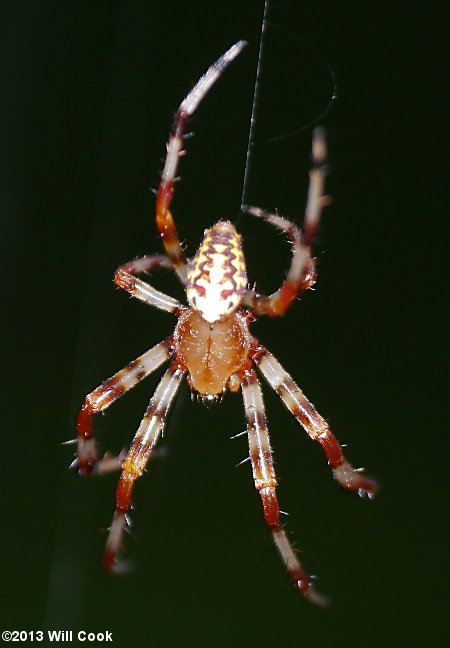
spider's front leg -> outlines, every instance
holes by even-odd
[[[253,358],[255,363],[268,383],[280,397],[284,404],[312,439],[321,444],[333,473],[334,477],[343,488],[349,491],[357,492],[361,496],[374,497],[377,491],[377,485],[374,480],[364,475],[361,471],[354,468],[347,460],[344,455],[340,444],[329,428],[328,423],[319,414],[290,376],[272,354],[263,347],[259,345],[253,352]]]
[[[276,481],[261,389],[258,379],[254,370],[247,370],[242,381],[242,390],[247,421],[247,429],[250,457],[252,466],[255,485],[262,499],[265,522],[271,529],[274,541],[289,574],[296,588],[300,591],[312,602],[322,605],[326,603],[326,599],[316,592],[311,583],[291,545],[285,532],[280,523],[280,512],[276,492]]]
[[[95,440],[93,436],[92,421],[92,415],[102,412],[108,408],[111,404],[155,370],[169,358],[171,353],[171,345],[169,339],[158,344],[134,360],[125,367],[104,382],[86,397],[77,415],[76,427],[78,448],[77,449],[77,458],[80,474],[85,476],[95,469],[98,473],[102,466],[102,462],[97,462],[97,454]]]
[[[256,207],[242,205],[242,211],[263,219],[289,235],[292,247],[292,258],[290,267],[285,280],[280,288],[269,296],[262,295],[253,290],[248,290],[244,293],[243,304],[251,309],[258,315],[268,315],[273,317],[283,315],[298,295],[314,285],[317,276],[315,264],[315,260],[311,257],[312,244],[319,225],[322,209],[328,201],[328,197],[324,195],[326,168],[326,142],[324,133],[322,129],[316,129],[313,134],[312,155],[313,166],[310,172],[310,182],[303,226],[301,232],[295,224],[284,218]]]
[[[144,470],[148,462],[151,453],[162,431],[168,410],[174,398],[186,371],[178,362],[174,362],[165,373],[157,387],[133,440],[132,445],[123,464],[122,474],[116,492],[116,508],[105,549],[103,557],[103,566],[109,570],[120,570],[120,566],[116,564],[116,557],[120,549],[122,533],[127,524],[127,513],[131,505],[131,499],[134,483]]]
[[[156,206],[156,223],[165,248],[182,283],[186,284],[187,266],[187,260],[182,248],[170,208],[173,196],[180,155],[182,154],[184,134],[187,122],[207,93],[220,76],[229,63],[235,59],[246,45],[246,41],[239,41],[231,47],[208,69],[181,103],[176,113],[167,147],[166,159],[157,195]]]

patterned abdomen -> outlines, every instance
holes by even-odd
[[[206,232],[202,242],[190,264],[187,277],[187,296],[190,306],[201,314],[204,319],[210,323],[225,319],[235,312],[241,304],[243,291],[247,288],[246,268],[242,249],[241,238],[232,224],[227,221],[220,221]]]

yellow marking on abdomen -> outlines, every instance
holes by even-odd
[[[232,224],[227,221],[220,221],[206,232],[202,242],[190,264],[187,277],[187,296],[190,306],[199,312],[204,319],[211,323],[228,317],[238,309],[241,303],[243,293],[247,285],[246,267],[242,247],[241,238]]]

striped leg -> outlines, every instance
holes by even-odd
[[[92,415],[103,411],[135,385],[155,370],[170,357],[170,345],[169,341],[163,341],[152,348],[129,364],[104,382],[86,397],[77,415],[76,427],[78,444],[77,457],[80,474],[87,475],[95,468],[96,472],[101,471],[103,467],[102,462],[97,462],[97,455],[95,441],[93,437],[92,422]]]
[[[290,411],[312,439],[320,443],[324,451],[329,464],[332,469],[334,477],[342,487],[347,490],[356,492],[361,496],[374,497],[377,491],[377,485],[374,480],[363,475],[361,471],[356,469],[348,462],[343,454],[341,446],[330,430],[328,425],[307,399],[288,373],[283,368],[273,355],[268,352],[264,347],[258,347],[254,360],[265,379],[281,398],[286,407]]]
[[[276,481],[262,395],[261,388],[255,372],[251,370],[246,375],[242,382],[242,389],[247,422],[247,431],[249,443],[249,448],[255,485],[262,499],[265,520],[272,532],[274,541],[289,574],[296,588],[300,591],[310,600],[321,605],[327,602],[314,589],[311,585],[309,579],[291,545],[287,536],[280,523],[280,512],[276,494]]]
[[[237,57],[245,45],[245,41],[240,41],[235,44],[211,66],[181,103],[175,116],[171,133],[167,147],[166,159],[157,196],[156,207],[156,221],[158,229],[167,253],[170,258],[177,273],[183,284],[186,282],[187,262],[181,245],[170,209],[180,156],[182,152],[184,133],[188,118],[193,114],[199,104],[230,62]]]
[[[116,557],[120,549],[122,533],[127,523],[127,513],[131,505],[131,498],[135,480],[143,473],[149,459],[150,454],[162,431],[168,409],[177,391],[185,373],[184,369],[179,368],[178,364],[174,363],[166,372],[158,385],[134,438],[132,445],[124,462],[121,476],[116,493],[116,508],[105,549],[103,557],[103,566],[109,570],[116,570],[120,569],[116,563]]]
[[[326,152],[326,142],[324,132],[320,129],[316,129],[313,134],[312,154],[313,166],[310,172],[310,179],[308,196],[302,232],[300,232],[296,225],[284,218],[255,207],[243,206],[243,211],[267,221],[282,231],[287,233],[291,241],[292,247],[292,256],[291,265],[285,280],[281,287],[275,292],[268,296],[259,294],[254,290],[248,290],[244,295],[243,304],[251,308],[257,315],[282,316],[299,294],[309,288],[315,283],[316,275],[315,262],[311,255],[312,244],[319,225],[322,208],[328,199],[324,196]]]
[[[114,281],[117,285],[127,291],[134,297],[157,308],[170,312],[176,312],[181,304],[175,299],[155,289],[150,285],[134,275],[141,273],[148,273],[154,268],[158,266],[169,268],[173,268],[172,262],[167,257],[155,255],[156,256],[145,256],[122,265],[115,271]]]

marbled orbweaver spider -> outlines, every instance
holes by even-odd
[[[311,287],[316,279],[315,261],[311,254],[312,245],[326,198],[324,194],[326,143],[323,131],[317,128],[313,133],[312,166],[303,229],[284,218],[255,207],[243,207],[243,211],[264,220],[288,235],[292,246],[292,260],[285,280],[277,291],[267,297],[248,287],[241,238],[231,222],[221,220],[205,232],[204,238],[193,259],[187,259],[182,248],[170,209],[187,120],[231,61],[241,52],[246,42],[239,41],[214,63],[200,79],[179,106],[167,146],[167,153],[156,201],[156,224],[166,252],[165,256],[145,256],[120,266],[115,273],[114,282],[136,298],[159,309],[175,314],[178,320],[172,335],[143,354],[87,395],[77,417],[77,463],[82,476],[120,466],[122,470],[116,494],[116,507],[103,558],[103,566],[111,571],[120,568],[117,560],[135,481],[142,474],[163,428],[167,412],[184,377],[202,400],[215,400],[228,389],[233,392],[242,389],[247,426],[249,452],[255,485],[261,497],[265,521],[271,530],[276,547],[296,588],[312,601],[320,603],[324,600],[313,588],[280,522],[280,512],[276,494],[276,481],[261,389],[256,368],[310,437],[321,445],[335,478],[344,489],[372,497],[376,491],[376,483],[351,466],[344,456],[340,445],[323,419],[274,356],[250,334],[249,325],[257,316],[266,315],[273,317],[283,315],[299,294]],[[98,461],[92,426],[92,415],[101,412],[169,359],[170,364],[156,389],[126,457],[108,458]],[[160,292],[136,276],[159,266],[173,269],[186,290],[188,306],[181,305],[177,300]]]

